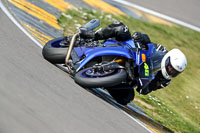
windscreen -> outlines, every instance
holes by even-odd
[[[159,50],[157,50],[154,48],[152,48],[151,51],[150,61],[151,63],[152,74],[158,72],[160,69],[161,71],[161,63],[163,56],[164,58],[165,53]]]

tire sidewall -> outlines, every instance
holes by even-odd
[[[43,57],[50,62],[54,64],[62,64],[65,62],[66,54],[67,56],[68,47],[62,48],[56,48],[51,46],[52,44],[53,43],[58,40],[62,40],[61,41],[65,38],[64,37],[60,37],[55,39],[54,39],[47,42],[44,46],[42,50]]]
[[[107,76],[99,78],[92,78],[82,77],[82,75],[81,74],[87,69],[84,69],[75,74],[74,78],[75,82],[81,86],[89,88],[106,87],[113,86],[121,83],[121,82],[126,80],[127,74],[125,70],[123,69],[118,69],[119,72],[112,75]]]

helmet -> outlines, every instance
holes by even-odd
[[[182,72],[183,72],[187,64],[187,60],[184,54],[178,49],[173,49],[169,51],[163,58],[161,62],[161,71],[164,78],[169,80],[174,77],[175,77]]]

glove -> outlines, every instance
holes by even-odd
[[[142,34],[143,33],[138,32],[134,32],[132,38],[133,36],[133,38],[135,42],[139,42],[143,41]]]
[[[95,32],[86,30],[85,28],[80,28],[79,30],[79,34],[81,38],[88,39],[94,39],[95,37]]]
[[[138,42],[144,44],[142,45],[146,45],[151,42],[151,41],[147,34],[143,34],[140,32],[134,32],[132,38],[133,36],[134,42]]]

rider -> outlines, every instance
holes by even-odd
[[[178,49],[172,49],[172,50],[168,52],[165,47],[162,46],[157,44],[154,44],[156,50],[162,52],[165,56],[162,58],[160,71],[158,71],[154,79],[155,80],[152,80],[148,86],[141,90],[141,88],[137,88],[137,90],[140,94],[144,94],[145,95],[151,92],[152,91],[166,87],[170,83],[171,79],[175,77],[182,72],[183,72],[187,64],[187,61],[185,55]],[[134,42],[138,44],[140,44],[140,46],[143,50],[148,49],[148,48],[147,44],[152,42],[151,41],[147,34],[145,34],[138,32],[134,32],[131,38],[131,34],[129,31],[128,27],[121,22],[117,21],[109,25],[105,28],[97,31],[96,32],[92,31],[88,31],[83,29],[80,29],[80,37],[85,38],[83,39],[103,40],[110,38],[114,38],[118,41],[124,41],[129,40],[133,38]]]

